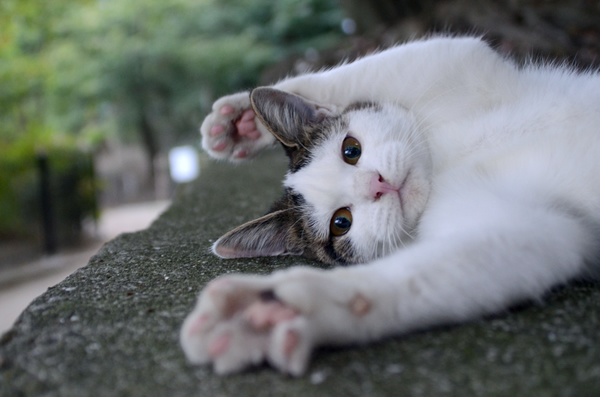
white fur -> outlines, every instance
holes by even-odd
[[[497,311],[526,298],[538,299],[553,286],[585,274],[587,262],[595,258],[600,209],[600,77],[594,73],[578,74],[560,68],[530,66],[519,69],[476,38],[436,38],[403,45],[331,70],[286,80],[274,86],[314,101],[342,108],[359,99],[386,103],[383,112],[358,111],[350,117],[350,131],[339,131],[314,153],[314,159],[307,167],[287,176],[285,183],[302,193],[315,210],[313,222],[326,234],[333,211],[341,207],[351,207],[354,221],[349,236],[364,258],[372,258],[381,244],[399,249],[366,265],[324,271],[313,269],[286,270],[261,279],[237,276],[229,281],[235,285],[235,294],[219,290],[210,298],[204,293],[187,322],[205,313],[221,313],[211,299],[230,297],[242,307],[257,299],[258,290],[273,289],[280,300],[300,313],[294,320],[281,322],[261,334],[272,344],[261,354],[284,372],[299,374],[306,368],[310,350],[318,345],[367,341],[449,321],[461,321]],[[366,195],[368,176],[376,171],[393,184],[404,179],[408,170],[414,170],[406,190],[406,201],[401,211],[397,197],[385,196],[376,201]],[[215,327],[192,333],[184,326],[181,343],[192,361],[196,351],[203,351],[217,332]],[[196,361],[213,361],[220,372],[228,372],[257,361],[254,351],[251,360],[233,347],[221,356]],[[340,155],[341,142],[348,132],[362,143],[363,155],[355,167],[344,163]],[[297,331],[302,343],[289,357],[281,354],[283,328]],[[359,316],[348,307],[358,295],[371,304],[366,314]],[[254,334],[237,332],[235,337],[250,340]],[[410,234],[416,238],[411,244],[404,244]],[[219,324],[235,327],[224,318]]]

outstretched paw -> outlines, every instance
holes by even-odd
[[[214,103],[212,112],[205,119],[201,127],[202,141],[203,146],[212,157],[229,160],[235,162],[253,157],[265,148],[273,144],[275,140],[274,136],[259,122],[250,104],[249,93],[245,92],[223,97]]]
[[[212,282],[204,289],[193,312],[186,318],[181,333],[181,343],[188,360],[197,364],[212,363],[216,372],[222,374],[230,373],[266,361],[283,372],[296,376],[304,373],[315,345],[326,343],[343,343],[365,339],[361,331],[365,315],[370,312],[370,304],[364,294],[360,294],[349,277],[342,281],[330,272],[323,272],[312,269],[296,268],[264,277],[237,275],[223,277]]]
[[[238,371],[248,366],[268,361],[284,372],[299,376],[304,371],[312,345],[305,335],[306,322],[300,314],[298,310],[280,301],[273,295],[271,283],[262,278],[233,276],[215,280],[201,294],[196,309],[187,317],[181,332],[181,341],[184,351],[191,362],[200,364],[212,362],[216,372],[222,374]]]

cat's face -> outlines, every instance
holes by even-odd
[[[296,96],[269,89],[262,92],[253,92],[253,105],[258,115],[283,144],[290,158],[290,169],[284,181],[286,193],[269,214],[236,229],[221,238],[213,247],[216,253],[224,257],[299,254],[331,264],[363,263],[393,251],[408,243],[426,204],[430,191],[431,163],[427,143],[411,114],[403,108],[387,105],[362,103],[351,106],[338,115],[331,115],[327,110],[301,100]]]

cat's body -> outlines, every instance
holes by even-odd
[[[553,286],[590,273],[600,249],[597,240],[600,232],[600,76],[592,73],[578,74],[560,68],[531,66],[518,68],[475,38],[436,38],[403,45],[328,71],[291,78],[269,88],[254,90],[251,102],[247,92],[220,99],[202,127],[205,147],[216,157],[235,159],[250,157],[279,138],[291,159],[284,198],[264,217],[233,230],[215,243],[214,251],[224,257],[293,254],[301,254],[329,263],[365,263],[326,271],[303,268],[287,270],[267,277],[229,276],[209,284],[182,330],[182,346],[192,362],[213,362],[218,372],[230,372],[266,359],[286,373],[302,374],[311,351],[317,345],[363,342],[445,322],[463,321],[500,310],[525,299],[538,299]],[[257,116],[257,127],[252,127],[252,107]]]

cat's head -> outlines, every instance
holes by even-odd
[[[355,103],[336,115],[326,107],[317,105],[296,95],[269,88],[257,88],[251,94],[252,107],[260,119],[282,144],[290,160],[289,170],[284,181],[285,193],[267,215],[240,226],[221,237],[212,247],[215,254],[227,258],[283,255],[288,254],[301,255],[330,264],[344,264],[363,263],[396,250],[411,240],[411,236],[424,209],[430,192],[431,161],[426,140],[410,112],[401,107],[389,104]]]

